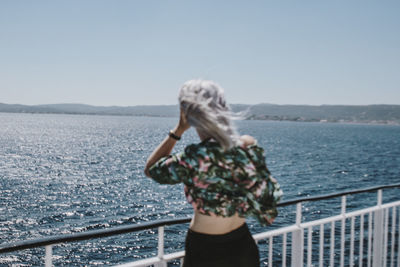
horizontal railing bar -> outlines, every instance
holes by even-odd
[[[370,192],[376,191],[380,189],[384,189],[400,187],[400,184],[393,184],[389,185],[386,185],[373,187],[362,189],[346,191],[342,192],[323,195],[322,195],[311,197],[298,198],[293,200],[284,201],[278,204],[277,206],[279,207],[292,205],[296,204],[300,202],[306,202],[315,201],[333,198],[341,196]]]
[[[380,206],[374,206],[369,208],[361,209],[363,210],[358,210],[346,213],[344,217],[349,218],[367,214],[370,212],[376,211],[377,210],[391,208],[395,207],[400,206],[400,201],[396,201],[388,203],[387,203]]]
[[[256,234],[253,235],[254,240],[259,241],[270,237],[282,235],[286,233],[290,233],[294,231],[299,229],[299,226],[295,225],[291,225],[289,226],[280,228],[268,231],[269,232],[264,232]]]
[[[163,259],[167,261],[168,261],[178,258],[183,258],[185,255],[185,251],[181,251],[177,252],[164,255]]]
[[[148,258],[141,260],[136,261],[123,264],[114,266],[115,267],[142,267],[152,265],[161,262],[160,258],[156,257],[150,257],[152,258]]]
[[[162,220],[159,221],[143,223],[132,225],[122,226],[106,229],[102,229],[79,233],[63,235],[52,236],[44,238],[17,242],[8,246],[0,248],[0,254],[21,250],[62,243],[66,243],[105,237],[127,233],[135,232],[143,230],[150,229],[162,226],[181,224],[190,222],[191,218],[180,218],[176,219]],[[282,202],[277,205],[279,207],[287,206],[308,201],[315,201],[353,194],[368,192],[372,192],[380,189],[384,189],[400,187],[400,184],[393,184],[387,185],[373,187],[364,189],[354,190],[312,197],[306,197]]]
[[[314,227],[322,224],[326,224],[331,222],[334,221],[334,222],[342,220],[343,218],[348,219],[362,215],[368,214],[368,213],[389,208],[400,206],[400,201],[395,201],[397,202],[393,202],[385,204],[381,206],[375,206],[355,211],[349,212],[343,215],[337,215],[317,220],[302,223],[300,227],[305,229],[309,227]]]
[[[301,224],[301,228],[305,229],[309,227],[313,227],[318,226],[322,224],[328,224],[326,223],[336,222],[341,220],[344,218],[343,215],[336,215],[334,216],[333,216],[317,220],[303,223]]]
[[[45,238],[24,241],[15,243],[9,246],[0,248],[0,254],[20,250],[27,249],[49,245],[61,243],[66,243],[85,240],[97,238],[101,238],[115,235],[134,232],[155,228],[161,226],[180,224],[191,222],[191,218],[180,218],[178,219],[161,220],[154,222],[149,222],[132,225],[122,226],[105,229],[94,230],[80,233],[70,234],[65,235],[53,236]]]
[[[116,265],[112,267],[139,267],[146,266],[158,263],[162,261],[163,260],[168,262],[169,261],[176,259],[183,258],[185,255],[185,251],[180,251],[176,252],[164,255],[162,258],[156,257],[148,258],[127,263]]]

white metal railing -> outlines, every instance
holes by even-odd
[[[400,230],[400,219],[396,210],[400,205],[400,201],[390,203],[381,205],[381,193],[379,190],[378,197],[378,205],[376,206],[346,213],[345,209],[346,205],[346,197],[342,196],[342,210],[340,215],[330,217],[318,220],[300,223],[301,213],[301,203],[297,204],[296,224],[276,230],[258,234],[252,236],[257,240],[268,239],[268,266],[273,266],[277,257],[273,257],[273,244],[272,240],[278,236],[282,236],[282,256],[279,266],[287,266],[286,260],[287,254],[287,235],[292,235],[291,267],[304,266],[352,266],[356,265],[360,266],[387,267],[400,266],[400,252],[399,248],[400,240],[399,234]],[[319,245],[319,253],[318,257],[312,257],[313,249],[313,228],[319,228]],[[335,259],[336,245],[335,233],[337,222],[340,226],[340,240],[339,259]],[[327,261],[325,255],[326,249],[325,233],[324,229],[326,225],[330,226],[329,247],[329,261]],[[350,221],[350,233],[349,248],[345,248],[346,238],[346,229],[347,221]],[[365,217],[368,217],[367,244],[367,253],[365,253],[365,231],[364,227],[365,221]],[[360,220],[358,236],[355,233],[355,224],[357,216]],[[305,232],[307,232],[306,240],[307,248],[303,248],[304,244]],[[358,243],[358,250],[356,255],[355,246],[356,240]],[[391,216],[391,226],[389,229],[389,219]],[[358,256],[358,262],[355,261],[355,256]],[[302,258],[307,255],[306,261]],[[394,251],[397,246],[398,252]],[[348,261],[345,265],[345,259]],[[396,235],[398,239],[396,242]],[[390,244],[388,241],[390,237]]]
[[[327,195],[282,202],[278,206],[287,206],[296,204],[296,219],[293,225],[287,226],[253,235],[260,248],[267,251],[266,257],[268,266],[290,266],[294,267],[305,266],[342,266],[389,267],[400,267],[400,200],[382,204],[382,188],[399,188],[400,184]],[[166,267],[168,262],[178,260],[182,261],[185,251],[180,251],[168,254],[164,254],[164,226],[189,222],[191,218],[183,218],[114,228],[98,230],[76,234],[23,242],[0,248],[0,254],[31,248],[45,246],[45,267],[52,267],[52,247],[57,244],[103,237],[149,229],[158,227],[158,251],[157,256],[119,265],[117,267],[132,267],[149,266]],[[341,210],[340,214],[316,220],[303,222],[302,208],[303,202],[332,198],[341,196]],[[377,202],[374,206],[349,212],[346,211],[347,194],[377,191]]]
[[[396,211],[397,207],[400,207],[400,200],[382,205],[382,188],[377,193],[377,205],[375,206],[346,213],[346,196],[341,197],[341,214],[313,221],[302,222],[302,202],[296,203],[296,221],[293,225],[253,235],[257,243],[265,239],[268,247],[268,266],[274,266],[275,261],[280,257],[279,266],[285,267],[288,263],[287,259],[290,255],[290,266],[295,267],[305,266],[345,266],[388,267],[400,267],[400,217]],[[151,265],[160,266],[166,266],[167,261],[184,258],[184,251],[174,253],[166,255],[163,254],[163,227],[159,227],[158,255],[156,257],[119,265],[117,267],[143,267]],[[281,245],[281,255],[274,254],[274,239],[281,236],[282,242],[275,246]],[[319,256],[313,258],[313,237],[318,238]],[[346,227],[350,222],[349,247],[346,249]],[[291,250],[289,255],[287,250],[288,242],[288,236],[291,236]],[[326,236],[329,240],[329,254],[326,254]],[[340,234],[339,240],[335,238],[337,226],[339,226]],[[359,219],[358,236],[355,232],[357,217]],[[324,235],[326,226],[330,228],[329,236]],[[339,241],[339,254],[337,259],[337,241]],[[355,242],[358,242],[358,251],[355,251]],[[391,226],[389,230],[389,217],[391,217]],[[368,229],[363,229],[367,221]],[[303,247],[306,239],[306,249]],[[356,263],[355,256],[359,259]],[[394,251],[397,245],[398,251]],[[314,232],[315,227],[319,230]],[[365,252],[365,245],[368,246]],[[391,242],[388,244],[389,237]]]

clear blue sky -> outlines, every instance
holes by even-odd
[[[400,1],[267,1],[207,1],[150,1],[103,1],[99,0],[71,1],[25,1],[1,0],[0,8],[0,103],[38,104],[57,103],[83,103],[95,105],[129,105],[176,104],[178,89],[184,81],[194,78],[202,78],[215,80],[224,87],[229,102],[250,104],[263,103],[288,104],[400,104]]]

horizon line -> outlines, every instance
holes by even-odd
[[[146,104],[126,105],[96,105],[92,104],[80,103],[76,102],[76,103],[71,102],[67,103],[58,103],[36,104],[23,104],[17,103],[9,104],[11,103],[0,102],[0,104],[9,105],[35,106],[58,105],[80,105],[96,107],[123,107],[121,108],[140,106],[178,106],[178,104]],[[230,106],[235,105],[245,105],[252,106],[263,105],[286,106],[400,106],[400,104],[344,104],[281,104],[267,103],[263,102],[265,103],[252,104],[240,103],[231,103],[229,104]]]

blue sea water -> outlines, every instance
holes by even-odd
[[[16,114],[0,113],[0,246],[17,241],[54,235],[71,233],[169,218],[187,217],[192,214],[191,206],[185,201],[182,185],[169,186],[158,184],[144,176],[143,167],[149,154],[176,124],[177,118],[36,114]],[[274,177],[278,179],[284,192],[284,200],[301,197],[369,187],[383,184],[400,183],[400,126],[380,125],[251,121],[237,121],[238,132],[256,137],[259,145],[265,148],[268,166]],[[155,229],[138,233],[54,246],[55,266],[74,266],[111,265],[157,254]],[[17,263],[23,266],[35,266],[43,264],[44,249],[35,249],[0,256],[0,267]],[[307,204],[303,206],[305,219],[321,218],[340,212],[340,199]],[[182,250],[187,225],[166,227],[166,252]],[[348,199],[348,208],[352,209],[369,206],[376,203],[376,194],[362,194]],[[272,228],[294,223],[294,206],[280,209],[280,214]],[[189,130],[174,149],[179,152],[188,144],[199,141],[194,130]],[[387,190],[384,194],[384,202],[398,198],[398,190]],[[248,222],[252,233],[266,231],[250,218]],[[262,255],[265,248],[260,248]]]

